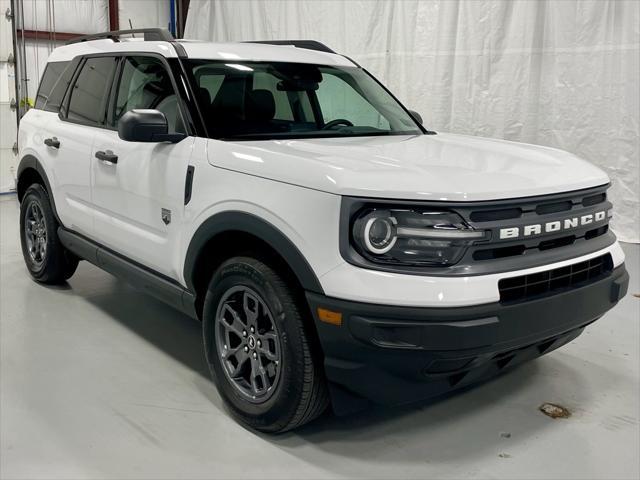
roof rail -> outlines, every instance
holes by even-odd
[[[147,28],[143,29],[119,30],[87,35],[74,38],[66,43],[67,45],[77,43],[102,39],[110,39],[116,42],[119,41],[120,36],[142,34],[145,41],[166,41],[171,42],[175,40],[169,31],[165,29],[155,28]]]
[[[337,53],[331,49],[327,46],[320,42],[313,40],[270,40],[268,41],[248,41],[243,43],[269,44],[274,45],[289,45],[294,46],[298,48],[302,48],[312,50],[330,53]]]

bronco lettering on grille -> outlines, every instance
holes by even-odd
[[[604,211],[605,210],[596,212],[549,222],[543,223],[526,225],[521,227],[514,227],[500,228],[499,239],[513,239],[521,237],[519,236],[527,237],[562,231],[600,222],[612,216],[612,210]]]

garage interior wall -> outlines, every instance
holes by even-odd
[[[15,156],[12,151],[16,136],[16,113],[10,109],[11,98],[15,98],[14,90],[14,68],[8,61],[13,49],[11,27],[11,23],[0,16],[0,192],[5,192],[13,186],[13,170],[15,162]],[[0,0],[0,14],[4,14],[9,6],[9,0]]]
[[[271,0],[214,0],[190,2],[184,38],[218,41],[289,39],[315,39],[354,59],[386,84],[408,107],[421,113],[427,129],[499,138],[554,147],[569,151],[602,167],[612,179],[610,197],[616,207],[612,227],[622,241],[640,242],[640,117],[640,2],[611,0],[580,1],[410,0],[391,1]]]

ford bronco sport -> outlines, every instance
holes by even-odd
[[[202,321],[206,356],[214,382],[234,415],[251,428],[274,433],[294,428],[317,417],[330,403],[338,415],[357,410],[372,402],[391,405],[420,400],[476,383],[568,343],[624,297],[628,282],[623,253],[608,225],[613,210],[606,193],[610,181],[601,170],[569,153],[546,147],[427,131],[417,113],[408,110],[364,68],[315,41],[291,41],[218,44],[175,40],[164,30],[112,32],[80,38],[53,51],[40,84],[35,106],[22,119],[19,130],[18,197],[21,203],[21,240],[25,263],[34,280],[47,284],[65,282],[83,258]]]

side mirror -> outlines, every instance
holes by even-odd
[[[421,125],[423,125],[423,120],[421,116],[418,112],[411,110],[409,110],[409,112],[413,118],[415,120]]]
[[[168,123],[164,114],[158,110],[146,109],[134,109],[125,113],[118,121],[118,135],[122,140],[136,142],[167,142],[176,143],[185,138],[187,136],[179,133],[171,134],[168,133]]]

